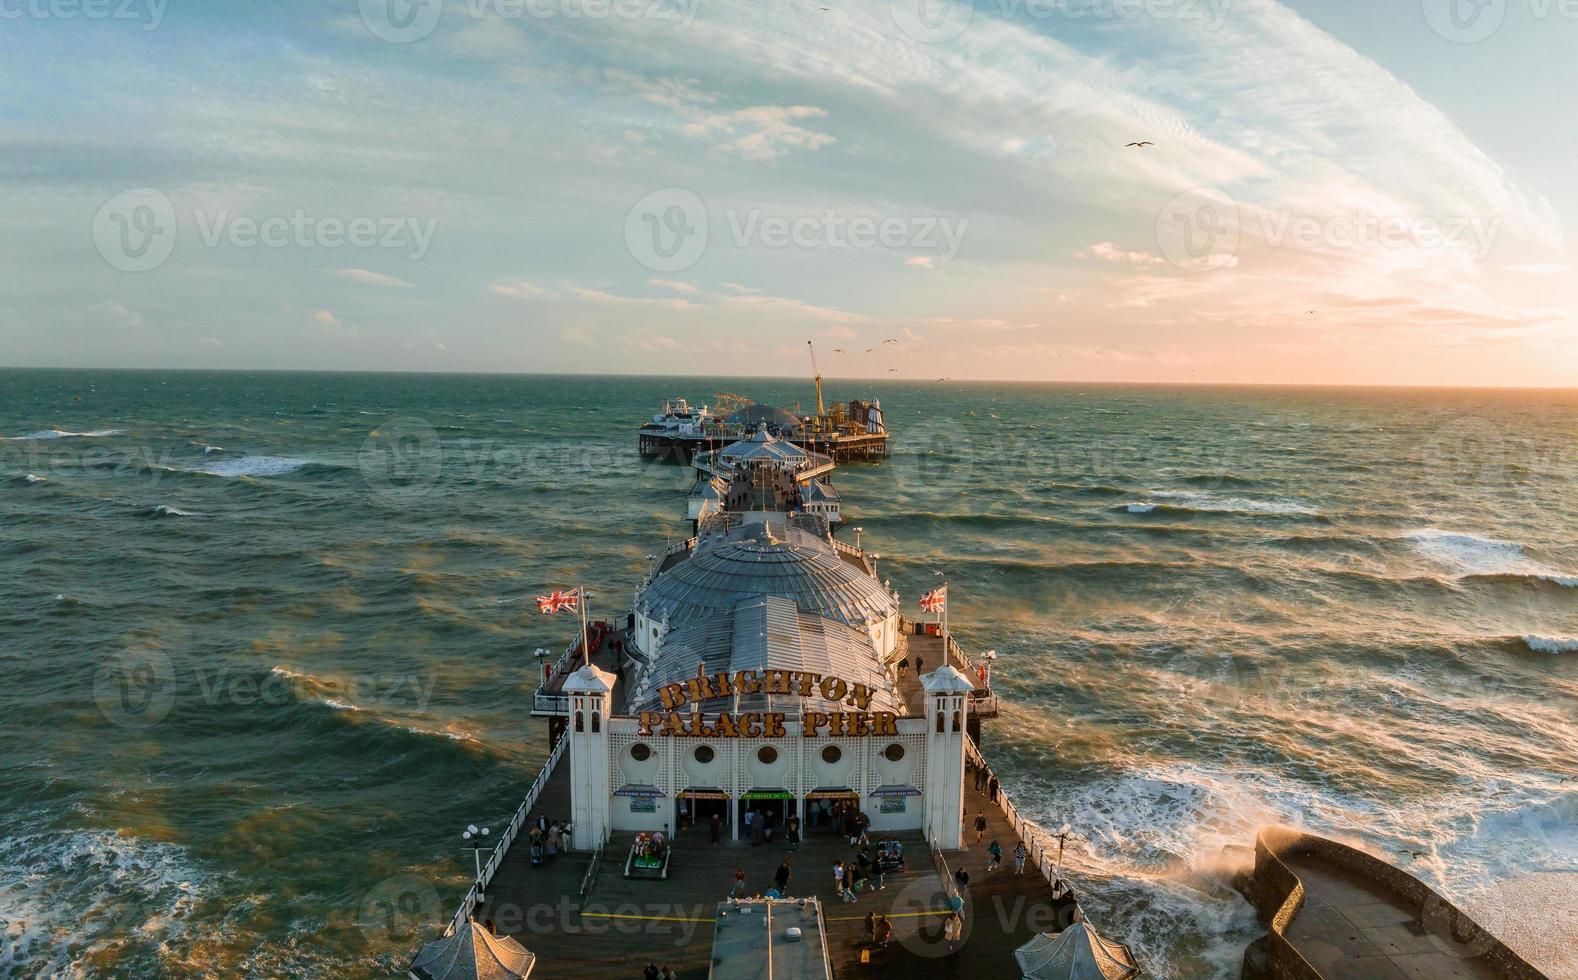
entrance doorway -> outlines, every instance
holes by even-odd
[[[806,798],[805,833],[844,834],[843,826],[846,813],[858,811],[859,797],[854,791],[842,788],[814,789]]]
[[[755,811],[749,825],[749,836],[754,842],[763,840],[765,830],[770,830],[774,840],[782,840],[786,831],[788,818],[798,815],[796,801],[792,794],[783,789],[754,789],[744,794],[738,804],[738,816],[742,839],[747,836],[746,813]]]
[[[718,820],[720,840],[727,840],[731,837],[729,796],[716,788],[689,788],[677,794],[679,813],[679,824],[681,831],[688,839],[710,841],[713,818]]]

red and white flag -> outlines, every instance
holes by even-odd
[[[564,591],[556,590],[547,595],[536,596],[536,601],[539,612],[545,614],[553,614],[564,611],[573,611],[577,609],[580,598],[580,588]]]
[[[947,599],[947,584],[926,593],[920,598],[919,603],[922,610],[929,613],[938,613],[946,609]]]

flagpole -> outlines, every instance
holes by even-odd
[[[583,655],[583,665],[590,666],[590,656],[587,621],[587,593],[583,586],[577,586],[580,600],[578,604],[581,614],[582,639]]]

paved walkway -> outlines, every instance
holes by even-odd
[[[1421,922],[1419,907],[1382,885],[1356,876],[1307,857],[1286,859],[1286,863],[1305,885],[1305,902],[1287,928],[1286,937],[1327,980],[1469,980],[1502,976],[1480,960],[1465,958],[1461,948],[1431,934]]]

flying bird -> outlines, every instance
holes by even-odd
[[[881,343],[886,344],[896,344],[900,342],[896,339],[886,339]]]
[[[938,383],[950,381],[952,379],[947,377],[937,379]]]
[[[834,353],[841,354],[846,353],[845,349],[838,348],[834,348],[833,351]]]
[[[898,369],[896,368],[891,368],[887,369],[889,373],[897,373]]]
[[[867,348],[865,352],[869,353],[874,351],[875,348]]]
[[[1132,147],[1144,149],[1143,148],[1154,145],[1151,141],[1139,141],[1137,142],[1133,142],[1126,144],[1126,148]]]

